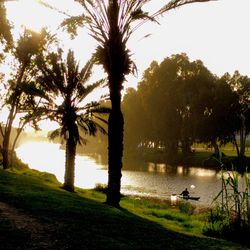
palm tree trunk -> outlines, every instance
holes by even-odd
[[[68,191],[73,192],[74,192],[74,186],[75,168],[75,162],[76,148],[76,144],[74,138],[71,137],[73,136],[69,136],[66,143],[66,152],[65,171],[63,188]]]
[[[128,58],[125,56],[127,55],[126,48],[123,43],[122,39],[122,35],[119,28],[119,7],[118,0],[110,0],[108,6],[108,18],[110,27],[109,32],[109,39],[106,45],[107,60],[105,64],[105,67],[108,74],[108,78],[111,104],[112,105],[108,123],[108,158],[109,156],[108,165],[108,187],[106,203],[115,207],[119,207],[120,197],[122,160],[123,152],[123,141],[124,121],[121,109],[121,91],[125,73],[128,69],[126,65]]]
[[[119,207],[120,198],[121,178],[122,176],[121,171],[122,167],[123,145],[123,138],[124,122],[123,115],[121,109],[121,95],[119,91],[116,96],[111,96],[111,100],[112,108],[109,116],[108,125],[108,158],[109,156],[108,163],[108,187],[107,198],[106,203],[115,207]]]

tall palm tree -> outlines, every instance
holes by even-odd
[[[65,62],[62,58],[62,51],[60,50],[56,53],[51,53],[45,58],[40,58],[37,63],[41,73],[37,78],[37,82],[46,92],[41,106],[39,110],[37,108],[36,112],[40,117],[47,118],[58,123],[60,128],[52,132],[50,136],[52,138],[60,135],[66,142],[65,174],[63,188],[69,191],[74,191],[74,179],[75,165],[76,145],[85,142],[80,133],[81,129],[85,133],[91,135],[95,135],[98,130],[105,133],[104,127],[106,122],[102,115],[103,113],[107,113],[108,109],[101,107],[99,103],[95,102],[87,104],[83,104],[86,97],[95,89],[101,85],[104,82],[101,80],[93,84],[88,84],[88,81],[91,75],[91,71],[94,61],[90,60],[80,71],[78,63],[75,60],[73,51],[69,51]]]
[[[156,0],[90,0],[86,1],[82,0],[74,0],[82,5],[84,12],[82,16],[72,17],[66,19],[62,25],[67,27],[70,32],[76,33],[76,27],[83,25],[87,27],[91,36],[98,42],[97,55],[100,63],[104,68],[108,75],[108,82],[110,94],[111,105],[112,105],[108,123],[108,153],[109,161],[108,163],[109,173],[107,199],[106,202],[113,206],[119,207],[123,148],[123,128],[124,122],[121,110],[121,93],[125,76],[129,74],[135,70],[135,66],[131,59],[131,55],[127,47],[127,42],[135,30],[148,21],[155,21],[158,16],[172,9],[191,3],[214,1],[212,0],[172,0],[162,6],[158,11],[151,13],[146,12],[141,9],[150,2],[158,1]]]

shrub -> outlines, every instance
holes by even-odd
[[[96,191],[106,194],[107,192],[108,187],[106,186],[108,185],[104,184],[97,183],[94,189]]]
[[[194,213],[195,207],[193,205],[188,202],[181,202],[178,206],[181,212],[186,214],[188,215],[192,215]]]

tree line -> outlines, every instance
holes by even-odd
[[[180,151],[185,155],[191,152],[191,146],[195,143],[203,143],[212,146],[217,154],[219,153],[219,146],[231,142],[236,146],[237,152],[239,157],[245,157],[245,152],[246,138],[250,131],[250,78],[242,75],[236,70],[233,75],[226,73],[221,77],[219,77],[209,71],[200,60],[190,61],[187,55],[183,53],[170,56],[166,58],[160,63],[153,61],[147,70],[144,72],[142,80],[138,85],[138,90],[132,88],[128,90],[124,97],[122,105],[126,122],[125,127],[125,143],[127,148],[150,147],[160,148],[166,152],[168,158],[176,157],[178,151]]]

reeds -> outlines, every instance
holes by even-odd
[[[235,171],[229,171],[221,170],[221,189],[217,196],[213,199],[213,205],[211,209],[208,221],[208,224],[205,229],[205,233],[210,235],[223,237],[242,242],[249,244],[243,236],[250,235],[250,175],[247,171],[242,175]]]

